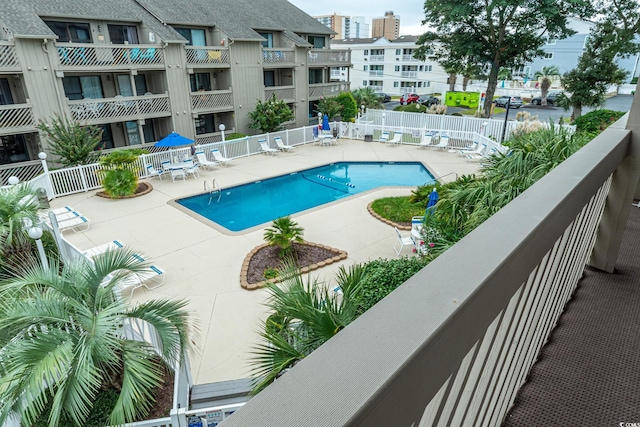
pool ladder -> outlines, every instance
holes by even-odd
[[[221,197],[221,191],[216,182],[215,177],[212,181],[211,187],[209,187],[209,185],[207,181],[205,179],[204,184],[204,191],[209,193],[209,204],[210,204],[215,194],[219,195],[216,201],[219,201]]]

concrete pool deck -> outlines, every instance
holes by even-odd
[[[133,293],[132,304],[159,298],[186,299],[199,328],[199,353],[191,357],[194,384],[202,384],[249,377],[251,348],[259,342],[258,331],[266,313],[265,302],[268,293],[264,290],[248,291],[241,288],[239,276],[242,263],[248,252],[262,243],[265,224],[242,234],[223,233],[168,204],[173,199],[202,193],[205,179],[210,185],[213,178],[223,188],[338,161],[419,161],[424,163],[436,178],[442,177],[445,182],[454,180],[456,175],[474,173],[480,166],[455,153],[404,145],[388,145],[376,142],[368,143],[358,140],[341,139],[338,146],[325,147],[309,144],[273,156],[259,155],[233,160],[228,166],[209,171],[201,169],[201,178],[173,183],[170,178],[151,180],[154,190],[143,197],[119,200],[110,200],[95,196],[96,191],[65,196],[51,201],[52,208],[70,205],[90,219],[92,227],[83,233],[65,232],[65,238],[78,248],[84,250],[117,239],[143,253],[155,264],[167,271],[166,284],[150,291],[142,287]],[[291,216],[304,228],[304,239],[347,251],[349,258],[310,273],[321,280],[330,280],[339,267],[375,259],[396,257],[393,247],[396,237],[393,228],[372,217],[365,208],[370,202],[381,197],[410,194],[411,189],[396,187],[370,191]],[[411,254],[406,247],[403,254]]]

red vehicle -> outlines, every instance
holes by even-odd
[[[420,96],[418,94],[414,93],[406,93],[401,96],[400,100],[400,104],[402,105],[406,105],[408,104],[417,102]]]

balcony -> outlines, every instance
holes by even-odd
[[[402,55],[402,61],[407,62],[419,62],[421,61],[413,57],[413,55]]]
[[[228,48],[223,48],[204,46],[185,46],[187,63],[189,67],[196,68],[222,68],[229,67],[230,65],[229,53]]]
[[[401,78],[417,78],[418,71],[401,71]]]
[[[100,70],[145,69],[165,69],[164,50],[157,45],[110,45],[67,43],[56,43],[60,68],[68,71]]]
[[[296,100],[295,91],[295,86],[280,86],[276,87],[271,87],[265,88],[264,93],[264,101],[270,100],[272,96],[275,95],[277,99],[285,100],[283,101],[288,102],[293,102]]]
[[[273,425],[284,427],[318,424],[337,426],[434,426],[501,425],[544,346],[557,347],[560,340],[580,342],[581,347],[562,347],[559,352],[569,364],[551,365],[546,347],[540,360],[543,384],[525,397],[533,401],[547,399],[550,405],[531,407],[534,414],[548,416],[544,422],[527,421],[525,425],[617,425],[638,422],[638,337],[637,234],[640,215],[631,204],[640,174],[640,135],[640,105],[634,105],[630,113],[557,167],[309,356],[224,422],[224,426]],[[594,344],[605,348],[612,342],[627,353],[612,353],[596,361],[586,356]],[[610,323],[592,322],[582,324],[582,318],[575,318],[571,305],[577,305],[585,316],[597,317],[606,305]],[[583,281],[597,275],[609,285],[581,293]],[[570,314],[557,328],[564,328],[567,323],[576,327],[547,342],[565,309]],[[633,209],[627,235],[635,246],[620,246],[630,210]],[[571,420],[553,416],[570,411],[576,417]],[[272,411],[277,402],[286,402],[286,410]],[[606,422],[599,416],[602,411],[608,414]],[[611,292],[619,299],[609,302]],[[561,404],[553,396],[564,396]],[[619,261],[618,249],[625,252]],[[616,400],[622,390],[624,400]],[[628,129],[622,128],[629,117]]]
[[[233,94],[231,89],[227,90],[204,91],[200,92],[192,92],[191,97],[192,111],[195,113],[199,113],[223,111],[234,110],[233,98]]]
[[[308,54],[308,63],[309,67],[326,66],[334,67],[341,66],[351,66],[351,50],[317,49],[311,49]]]
[[[372,62],[384,62],[385,60],[385,56],[383,55],[370,55],[369,57],[369,61]]]
[[[337,96],[339,93],[349,91],[350,83],[348,82],[341,82],[339,83],[334,83],[312,84],[309,85],[309,99],[314,99],[318,98],[322,96]]]
[[[0,135],[5,135],[21,133],[34,132],[35,130],[35,121],[33,115],[32,106],[29,104],[11,104],[9,105],[0,105]]]
[[[384,71],[382,70],[370,70],[369,73],[369,77],[381,77],[384,75]]]
[[[12,43],[8,42],[0,41],[0,73],[7,73],[20,72],[21,70],[20,64],[16,52],[15,47]]]
[[[265,68],[282,67],[293,67],[295,64],[295,53],[293,49],[283,49],[263,48],[263,65]]]
[[[158,95],[152,95],[110,98],[94,99],[87,99],[75,101],[68,101],[69,109],[74,120],[84,123],[93,124],[100,124],[123,121],[130,121],[148,118],[166,117],[171,115],[170,103],[168,94],[160,94]]]

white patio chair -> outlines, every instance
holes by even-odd
[[[73,230],[74,232],[87,231],[90,227],[90,220],[83,216],[77,216],[70,219],[64,220],[59,222],[58,225],[60,232],[68,230]]]
[[[279,150],[270,147],[267,142],[266,139],[261,139],[257,142],[259,142],[261,149],[262,152],[269,155],[273,155],[273,154],[278,152]]]
[[[382,132],[379,138],[379,142],[385,142],[385,143],[389,141],[390,136],[390,132],[384,131],[386,132]]]
[[[229,159],[223,156],[219,149],[211,149],[211,153],[215,161],[219,163],[223,166],[226,166],[227,163],[231,161],[231,159]]]
[[[147,175],[150,179],[156,177],[158,177],[161,181],[162,179],[162,174],[165,172],[162,169],[158,170],[155,169],[152,164],[147,164],[146,169],[147,167]]]
[[[280,151],[288,151],[294,148],[294,147],[289,145],[285,145],[281,137],[276,137],[275,136],[274,141],[277,147]]]
[[[406,246],[411,246],[415,248],[415,242],[410,234],[403,236],[395,226],[394,228],[398,238],[395,243],[393,248],[397,255],[400,256],[402,249]]]
[[[467,157],[472,156],[482,156],[483,152],[487,149],[487,144],[477,144],[477,146],[475,149],[459,150],[460,154]]]
[[[184,171],[187,176],[190,175],[195,179],[200,176],[198,164],[194,164],[193,160],[189,159],[189,160],[184,161],[185,166]]]
[[[196,151],[195,155],[199,164],[200,165],[210,170],[218,163],[211,161],[207,159],[205,153],[202,151]]]
[[[182,169],[170,169],[170,173],[173,183],[177,180],[187,181],[186,180],[186,175],[184,170]]]
[[[437,148],[447,148],[449,144],[449,137],[446,135],[444,134],[440,136],[438,144],[434,145],[432,145],[432,147]]]
[[[400,145],[402,141],[402,134],[400,133],[395,133],[393,138],[392,139],[387,141],[387,143],[396,145],[396,144]]]
[[[433,141],[433,137],[431,133],[428,133],[424,135],[420,143],[419,144],[419,148],[425,148],[431,145]]]
[[[171,169],[171,161],[169,160],[165,160],[161,161],[161,166],[162,170],[167,171]]]

